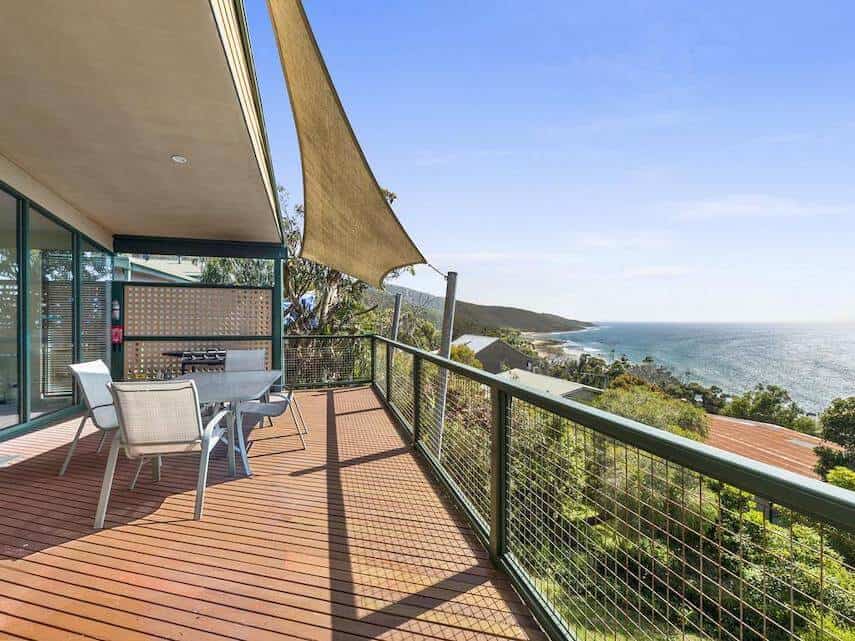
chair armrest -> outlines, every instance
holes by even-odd
[[[202,439],[210,441],[212,445],[216,443],[224,433],[224,429],[217,430],[218,425],[224,418],[230,414],[230,410],[223,409],[216,413],[207,424],[203,433]]]

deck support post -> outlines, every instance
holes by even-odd
[[[497,388],[491,388],[492,421],[491,426],[491,499],[489,551],[492,562],[497,563],[504,557],[506,550],[507,506],[508,484],[508,425],[510,417],[510,406],[511,398],[505,391]]]
[[[398,337],[402,300],[402,293],[395,293],[393,313],[390,330],[390,340],[397,341]],[[387,393],[386,391],[387,402],[391,402],[391,394],[392,386],[391,381],[394,359],[394,350],[391,344],[387,344],[386,361],[386,379]]]
[[[451,344],[453,330],[456,300],[456,294],[457,272],[450,271],[446,276],[446,292],[445,296],[439,355],[444,358],[450,358]],[[441,368],[439,372],[439,385],[436,416],[438,437],[437,442],[437,457],[441,462],[442,456],[444,421],[449,371]]]

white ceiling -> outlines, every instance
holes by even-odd
[[[263,181],[264,166],[253,146],[209,0],[84,0],[64,1],[29,0],[4,3],[0,29],[0,153],[111,233],[192,238],[279,242],[271,191]],[[180,153],[191,160],[187,165],[177,166],[169,157]]]

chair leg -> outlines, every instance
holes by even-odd
[[[270,393],[268,390],[262,397],[262,401],[266,403],[270,403]],[[272,428],[273,424],[272,417],[268,416],[266,418],[268,422],[268,426]],[[261,426],[263,427],[265,418],[266,417],[262,416],[261,421]]]
[[[301,423],[303,427],[304,432],[305,436],[309,434],[308,426],[304,419],[300,408],[295,395],[292,399],[293,404],[299,417]]]
[[[72,457],[76,449],[77,444],[82,432],[85,423],[90,414],[86,413],[80,423],[74,438],[70,446],[64,461],[59,472],[59,476],[63,476],[65,473]]]
[[[236,476],[235,437],[235,418],[233,413],[227,417],[227,432],[225,438],[227,441],[227,452],[228,474],[230,476]]]
[[[242,425],[242,415],[237,404],[234,411],[235,421],[235,431],[236,441],[245,472],[246,476],[251,477],[252,473],[248,459]]]
[[[206,442],[203,446],[200,458],[195,501],[194,520],[201,520],[204,508],[204,496],[207,480],[208,466],[210,455],[210,448]]]
[[[154,457],[152,472],[152,480],[155,482],[159,482],[161,479],[162,456],[159,456]]]
[[[101,435],[99,441],[99,443],[96,449],[96,453],[100,453],[103,447],[103,445],[106,440],[108,432],[107,430],[101,430]]]
[[[297,433],[300,439],[302,444],[303,450],[306,450],[307,448],[303,433],[301,430],[297,421],[297,416],[294,409],[294,405],[293,402],[289,404],[289,408],[296,427],[297,429]]]
[[[101,490],[95,517],[94,524],[94,529],[102,529],[104,524],[108,504],[112,486],[118,456],[120,447],[120,439],[117,429],[113,436],[104,473]]]
[[[147,459],[141,457],[135,469],[129,488],[130,490],[134,490],[136,486],[141,470]]]

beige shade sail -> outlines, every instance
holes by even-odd
[[[395,216],[370,168],[350,125],[316,42],[300,0],[268,0],[297,130],[303,173],[305,223],[301,256],[351,275],[379,287],[385,275],[394,268],[427,262]]]

